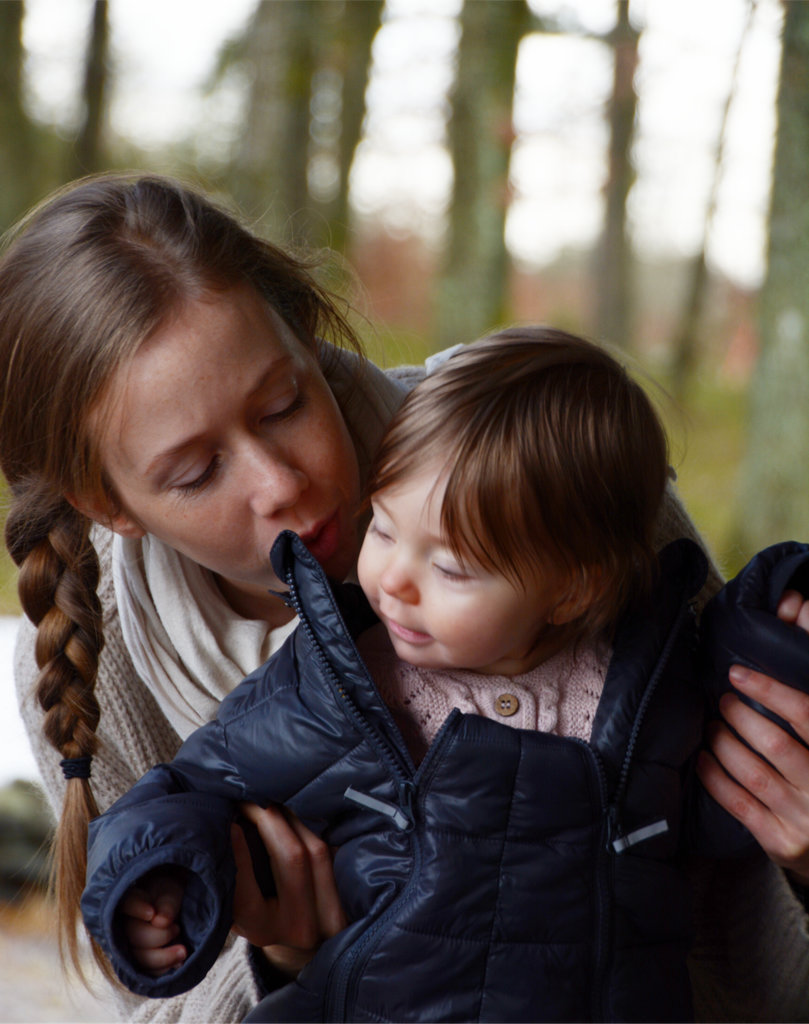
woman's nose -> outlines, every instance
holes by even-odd
[[[380,578],[380,586],[385,593],[405,603],[414,604],[418,602],[419,598],[418,587],[405,559],[392,557],[385,566]]]
[[[249,472],[253,475],[248,482],[251,509],[256,517],[269,518],[284,510],[293,508],[310,484],[307,474],[294,463],[281,454],[264,450],[256,452],[250,462]]]

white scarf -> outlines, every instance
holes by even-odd
[[[215,716],[220,701],[247,675],[264,662],[294,628],[295,621],[271,631],[266,622],[241,618],[225,601],[210,572],[153,537],[131,539],[115,536],[113,546],[113,576],[124,641],[137,671],[182,739]],[[356,355],[332,352],[323,369],[341,408],[357,452],[362,479],[366,474],[371,453],[375,450],[389,420],[407,389],[408,385],[384,374],[371,364],[357,376]]]
[[[115,536],[113,550],[113,577],[124,638],[137,672],[146,682],[167,718],[182,739],[215,716],[220,701],[248,674],[263,663],[294,629],[296,620],[272,631],[265,622],[242,618],[225,601],[210,572],[150,535],[136,540]]]

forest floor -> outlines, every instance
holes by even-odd
[[[109,1004],[98,999],[79,982],[66,978],[61,966],[57,945],[53,932],[52,907],[41,897],[24,904],[0,904],[0,1024],[102,1024],[116,1020],[115,1013]],[[92,980],[97,976],[90,965],[87,976]]]

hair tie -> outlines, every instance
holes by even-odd
[[[91,774],[91,769],[92,755],[88,755],[74,758],[66,758],[60,761],[60,766],[62,769],[65,779],[69,780],[73,778],[89,778]]]

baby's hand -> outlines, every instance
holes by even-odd
[[[173,944],[180,930],[177,920],[180,911],[185,885],[184,873],[180,869],[168,868],[154,871],[142,877],[137,884],[128,890],[118,910],[124,916],[123,927],[135,964],[153,977],[159,977],[183,963],[187,956],[187,949],[181,944]]]

